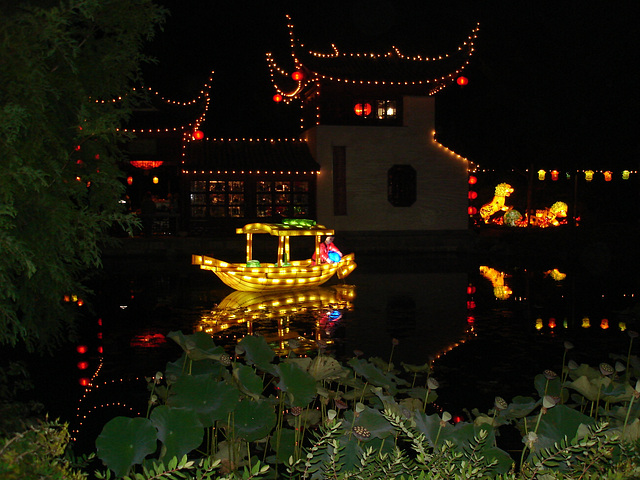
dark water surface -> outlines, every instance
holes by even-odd
[[[477,259],[444,254],[407,257],[383,256],[358,256],[358,267],[343,284],[332,282],[314,290],[266,297],[235,293],[210,272],[202,271],[183,260],[126,259],[109,261],[102,277],[96,284],[96,311],[86,315],[79,342],[37,370],[36,381],[46,388],[46,402],[51,412],[69,420],[78,440],[91,443],[105,420],[116,415],[145,415],[147,394],[145,377],[151,377],[181,355],[180,347],[163,336],[178,329],[186,334],[204,329],[232,355],[235,343],[246,333],[262,334],[276,350],[287,351],[289,338],[300,341],[299,354],[313,354],[319,342],[341,359],[351,357],[357,350],[367,357],[377,356],[388,362],[393,348],[393,362],[399,369],[402,362],[418,365],[431,361],[438,381],[439,405],[457,415],[475,406],[483,412],[491,408],[496,394],[510,401],[513,396],[533,394],[533,377],[547,368],[560,372],[565,340],[576,346],[568,353],[574,361],[596,364],[605,360],[613,364],[608,353],[627,354],[630,330],[639,330],[637,259],[623,262],[600,258],[597,251],[568,262],[547,261],[543,258]],[[82,378],[91,378],[92,387],[86,390],[78,382]],[[85,345],[87,353],[77,353],[76,345]],[[86,368],[79,370],[80,362],[87,362]]]

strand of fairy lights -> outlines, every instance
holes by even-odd
[[[363,58],[369,58],[373,59],[384,58],[397,57],[403,60],[418,62],[431,62],[449,59],[453,55],[448,53],[432,57],[422,57],[421,55],[413,56],[408,56],[402,53],[398,47],[392,46],[390,51],[384,54],[369,52],[371,53],[359,52],[340,52],[335,44],[331,44],[333,52],[329,54],[310,50],[307,52],[311,55],[320,58],[336,58],[340,57]],[[462,51],[466,49],[473,51],[474,40],[477,39],[481,24],[477,23],[475,28],[471,32],[466,41],[457,47],[457,51]],[[304,47],[302,43],[299,46]]]
[[[335,77],[319,74],[313,71],[313,76],[327,80],[348,83],[364,85],[422,85],[434,83],[440,84],[431,91],[430,95],[444,88],[441,83],[448,80],[452,80],[463,72],[470,62],[468,57],[463,64],[448,74],[430,79],[413,81],[360,80]],[[287,92],[280,88],[275,80],[275,73],[285,76],[289,75],[288,71],[277,64],[270,53],[267,53],[267,62],[269,67],[271,79],[277,92],[283,96],[283,100],[287,103],[303,88],[303,80],[299,80],[295,91]],[[333,43],[334,54],[329,55],[310,52],[314,56],[325,58],[334,58],[339,55],[345,57],[358,57],[374,59],[379,58],[387,58],[393,55],[392,51],[386,54],[364,53],[339,53],[337,48]],[[469,58],[475,53],[474,41],[478,36],[479,22],[464,43],[458,47],[458,51],[466,50]],[[403,55],[398,48],[394,46],[395,54],[400,58],[407,61],[422,62],[449,59],[451,55],[446,54],[431,58],[424,58],[420,56],[410,57]],[[296,44],[293,29],[293,25],[290,21],[288,25],[292,58],[296,69],[302,65],[295,53]],[[286,19],[291,20],[289,15]],[[301,47],[305,46],[300,42]]]

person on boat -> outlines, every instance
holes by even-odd
[[[312,257],[313,262],[322,264],[325,263],[336,263],[341,259],[342,255],[341,251],[337,248],[333,242],[335,236],[327,236],[321,244],[320,242],[319,251],[320,262],[316,262],[316,256],[315,251]],[[329,255],[333,252],[338,255]]]

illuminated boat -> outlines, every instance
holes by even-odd
[[[289,220],[285,219],[282,224],[260,223],[252,223],[236,229],[236,233],[246,235],[246,263],[231,263],[203,255],[192,255],[192,265],[199,265],[201,269],[213,271],[224,283],[235,290],[253,292],[284,290],[316,287],[323,284],[335,275],[340,279],[346,278],[356,267],[354,253],[346,254],[336,263],[317,264],[310,258],[303,260],[290,260],[290,237],[315,236],[315,257],[319,258],[319,251],[322,236],[334,235],[334,230],[329,229],[310,220],[295,219]],[[263,263],[253,259],[253,234],[267,234],[278,237],[277,258],[276,263]]]

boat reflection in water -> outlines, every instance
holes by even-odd
[[[243,336],[256,334],[264,336],[278,355],[287,354],[291,348],[301,354],[316,348],[320,345],[329,345],[333,342],[332,331],[342,318],[343,312],[354,310],[353,302],[356,296],[355,286],[342,284],[328,287],[321,287],[299,290],[272,292],[248,292],[236,291],[228,295],[211,311],[202,315],[200,321],[195,327],[195,331],[203,331],[220,340],[229,339],[233,341]]]

